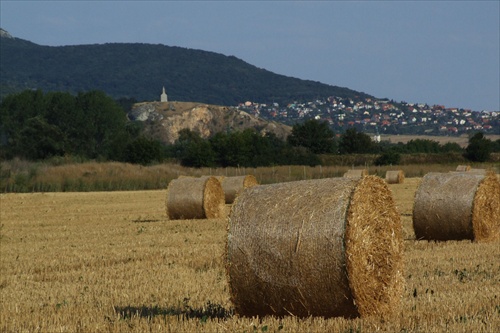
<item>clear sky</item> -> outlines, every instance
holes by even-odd
[[[233,55],[251,64],[278,74],[345,87],[383,98],[412,103],[438,104],[475,110],[500,110],[500,0],[448,1],[46,1],[0,0],[0,26],[14,36],[42,45],[49,46],[134,42],[169,45],[216,52],[226,55]]]

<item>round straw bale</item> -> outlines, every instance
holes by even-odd
[[[363,177],[368,175],[368,171],[365,169],[349,169],[344,175],[344,177],[349,178],[358,178]]]
[[[232,301],[237,314],[242,316],[289,315],[301,317],[315,316],[332,317],[340,316],[349,317],[390,314],[399,304],[403,288],[402,229],[399,216],[387,184],[380,177],[368,176],[359,179],[333,178],[299,181],[257,186],[248,189],[236,198],[230,213],[226,258],[226,265]]]
[[[416,239],[435,240],[461,240],[490,241],[498,238],[500,234],[500,183],[494,173],[482,174],[466,172],[468,173],[429,173],[424,176],[415,194],[413,213],[413,223]]]
[[[470,165],[458,165],[456,169],[456,171],[465,172],[470,170],[471,169]]]
[[[232,204],[237,196],[246,188],[258,185],[257,179],[252,175],[247,175],[243,176],[225,177],[220,177],[221,184],[224,191],[226,204]]]
[[[389,170],[391,171],[387,171],[386,174],[385,179],[388,184],[400,184],[404,182],[405,176],[403,171],[401,170]]]
[[[481,169],[471,168],[468,172],[472,173],[481,174],[486,174],[488,170],[486,169]]]
[[[209,176],[196,178],[194,177],[182,177],[172,180],[169,184],[167,190],[166,209],[168,219],[189,219],[220,218],[225,216],[225,210],[224,193],[220,182],[217,178]]]

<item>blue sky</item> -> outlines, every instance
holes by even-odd
[[[46,1],[0,0],[0,26],[14,36],[42,45],[69,45],[132,42],[159,44],[205,50],[235,56],[251,64],[278,74],[349,88],[379,97],[414,103],[443,104],[448,107],[458,107],[476,110],[500,110],[500,1],[234,1]]]

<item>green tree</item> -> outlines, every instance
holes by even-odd
[[[225,151],[218,151],[219,156],[224,156],[223,160],[227,166],[249,166],[252,162],[251,160],[255,152],[252,146],[252,130],[246,130],[242,132],[232,132],[228,134],[225,143]]]
[[[126,147],[125,152],[124,161],[129,163],[146,165],[150,164],[154,162],[161,162],[163,158],[162,146],[160,142],[155,140],[151,140],[142,136],[141,136],[130,142]]]
[[[283,164],[283,160],[281,156],[285,148],[286,150],[287,143],[279,138],[273,133],[267,133],[263,136],[256,133],[254,137],[255,137],[255,148],[258,153],[253,159],[253,167],[260,166],[265,166],[278,165]]]
[[[312,167],[322,164],[320,158],[315,154],[310,151],[310,150],[303,147],[295,147],[290,145],[286,145],[283,149],[278,156],[280,161],[276,165],[308,165]]]
[[[397,165],[400,163],[401,155],[397,152],[394,150],[388,150],[384,152],[375,160],[375,165]]]
[[[469,140],[468,145],[465,152],[465,157],[471,161],[476,162],[484,162],[489,160],[491,153],[493,145],[491,140],[485,138],[483,133],[479,132],[472,136]]]
[[[312,119],[313,120],[308,120],[301,124],[297,124],[293,126],[291,134],[288,136],[287,140],[290,145],[297,147],[305,147],[315,154],[332,153],[336,152],[336,145],[333,132],[329,127],[326,121],[322,122]]]
[[[20,151],[21,130],[25,127],[27,121],[40,115],[44,106],[43,93],[39,90],[26,90],[20,93],[6,96],[2,101],[0,105],[0,136],[3,155],[7,158],[11,158],[15,156],[23,156],[22,151]]]
[[[339,150],[340,154],[356,154],[369,153],[373,151],[374,147],[373,143],[370,137],[366,134],[358,131],[354,128],[350,128],[340,137]]]
[[[463,152],[464,150],[458,143],[452,142],[448,142],[442,145],[440,150],[443,152]]]
[[[431,140],[423,139],[415,139],[413,140],[409,140],[406,145],[406,149],[408,153],[437,153],[441,152],[441,148],[439,142]]]
[[[500,139],[496,139],[498,140],[492,142],[492,152],[500,152]]]
[[[102,92],[96,91],[81,93],[76,97],[67,93],[49,93],[45,95],[40,91],[27,90],[18,94],[6,96],[0,105],[0,136],[2,148],[2,155],[8,158],[16,156],[23,156],[35,159],[42,159],[47,157],[64,153],[72,155],[78,155],[84,158],[93,158],[102,157],[106,159],[123,156],[123,150],[131,137],[126,129],[127,118],[125,113],[117,103]],[[28,149],[29,145],[38,148],[36,154],[32,149]]]
[[[97,91],[91,91],[86,93],[80,93],[76,98],[76,104],[79,112],[76,114],[75,125],[77,129],[78,136],[75,138],[80,151],[89,158],[93,158],[102,157],[107,158],[112,152],[112,147],[116,144],[115,140],[120,140],[125,129],[125,125],[127,120],[125,112],[120,107],[113,99],[107,96],[103,92]]]
[[[65,152],[64,148],[65,144],[64,133],[56,126],[48,124],[42,116],[37,116],[27,120],[24,128],[20,131],[18,145],[16,146],[19,156],[32,160],[42,159],[54,156],[63,156]]]
[[[123,97],[116,100],[117,104],[127,113],[129,113],[132,109],[133,105],[138,102],[135,98],[127,98]]]
[[[224,167],[231,166],[237,167],[238,166],[253,167],[266,165],[270,165],[270,161],[267,160],[270,156],[273,149],[271,142],[265,137],[263,137],[252,129],[247,129],[242,131],[227,133],[220,132],[213,136],[210,140],[211,145],[216,156],[216,163]]]
[[[85,156],[78,151],[78,149],[80,142],[80,125],[83,121],[79,121],[79,119],[84,119],[84,116],[77,107],[75,97],[69,93],[57,92],[49,92],[44,97],[44,107],[39,111],[45,118],[49,124],[57,126],[64,135],[64,149],[66,154],[73,155],[78,155]]]
[[[182,166],[193,167],[199,168],[202,167],[210,167],[215,166],[215,155],[210,144],[207,140],[202,139],[199,133],[186,129],[184,129],[179,132],[179,136],[171,150],[174,157],[180,160]]]
[[[228,134],[223,132],[218,132],[209,139],[215,158],[215,163],[220,166],[225,167],[232,165],[227,157]]]

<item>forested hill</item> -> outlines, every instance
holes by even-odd
[[[181,101],[189,101],[231,106],[248,100],[265,103],[275,102],[285,104],[294,101],[309,101],[330,96],[347,97],[356,100],[372,96],[345,88],[279,75],[247,63],[233,56],[227,56],[212,52],[171,46],[135,43],[117,43],[52,47],[40,45],[11,36],[3,30],[0,46],[0,81],[2,96],[27,89],[40,89],[44,91],[60,91],[74,93],[92,90],[100,90],[115,98],[132,98],[138,101],[151,101],[158,100],[164,85],[170,100]]]

